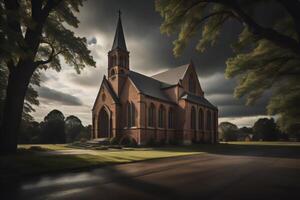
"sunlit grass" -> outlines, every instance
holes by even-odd
[[[280,146],[300,146],[300,142],[293,142],[277,141],[231,141],[229,142],[221,142],[221,144],[228,144],[245,145],[260,145],[264,146],[267,145],[271,146],[269,145]]]
[[[65,144],[22,144],[20,145],[19,143],[18,148],[28,149],[32,147],[39,146],[46,150],[62,150],[71,149]]]
[[[147,148],[131,148],[118,150],[114,149],[110,150],[83,150],[73,149],[74,151],[78,151],[78,154],[70,155],[54,155],[52,151],[67,150],[73,150],[63,145],[20,145],[19,148],[23,148],[18,154],[14,155],[1,156],[0,163],[0,178],[6,178],[27,175],[61,171],[65,171],[82,168],[89,167],[104,166],[114,164],[127,163],[152,159],[199,154],[200,152],[192,149],[192,148],[179,147],[169,148],[159,148],[155,149]],[[24,149],[29,149],[32,146],[38,146],[50,150],[49,152],[45,151],[29,151]]]

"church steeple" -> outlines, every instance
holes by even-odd
[[[127,49],[123,30],[121,19],[121,12],[119,11],[117,26],[113,43],[112,48],[108,53],[108,77],[112,77],[111,76],[119,73],[120,72],[125,72],[129,70],[129,53]]]
[[[119,13],[117,25],[114,39],[113,43],[112,48],[108,53],[108,78],[116,94],[119,95],[121,91],[121,89],[125,81],[128,74],[129,68],[129,53],[127,49],[121,20],[121,13],[119,10]]]
[[[118,20],[117,27],[115,34],[114,40],[112,48],[112,50],[117,49],[121,49],[127,51],[126,43],[125,40],[123,30],[121,19],[121,12],[119,9],[119,16]]]

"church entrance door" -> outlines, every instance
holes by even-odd
[[[103,107],[100,112],[99,117],[100,118],[98,122],[99,122],[98,126],[99,124],[98,138],[105,138],[109,137],[110,129],[110,124],[109,115],[104,107]]]

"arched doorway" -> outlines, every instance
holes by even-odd
[[[98,124],[98,138],[105,138],[109,137],[110,133],[110,119],[108,111],[103,107],[100,111],[99,115]]]

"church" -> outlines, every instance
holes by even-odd
[[[112,47],[108,54],[108,75],[103,77],[92,111],[92,139],[109,138],[127,138],[139,145],[145,145],[151,142],[169,144],[190,144],[195,142],[204,143],[217,143],[218,109],[204,97],[204,93],[201,87],[193,62],[159,73],[149,77],[137,72],[130,70],[129,53],[126,45],[120,13]]]

